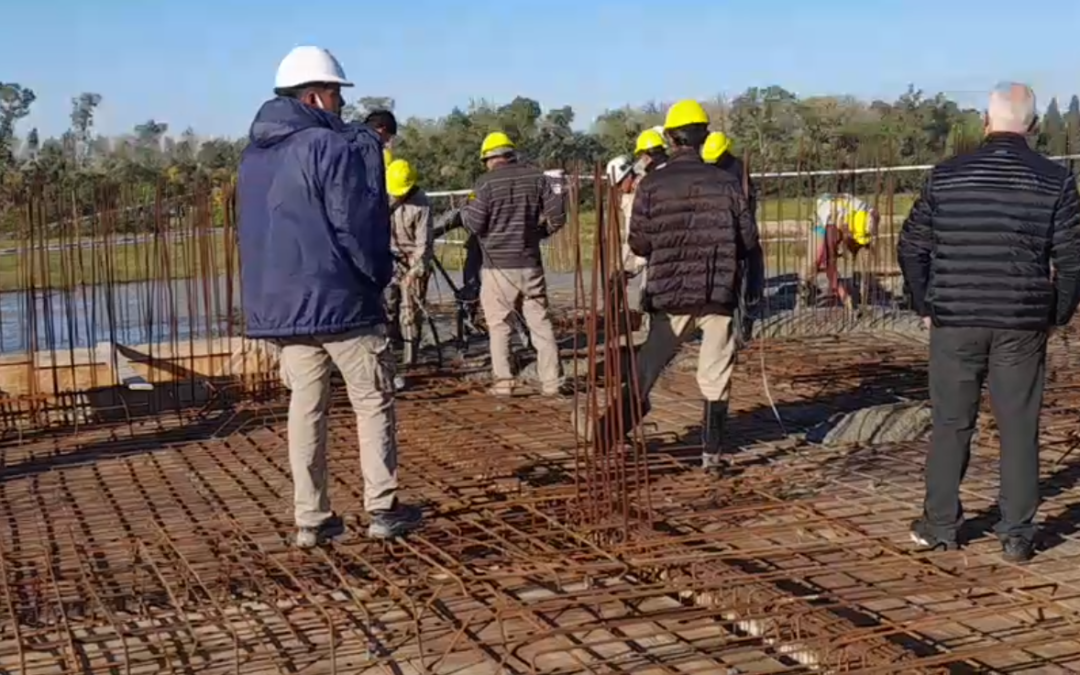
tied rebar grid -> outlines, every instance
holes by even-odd
[[[146,673],[411,672],[454,673],[979,672],[1068,672],[1080,657],[1075,538],[1066,525],[1076,495],[1064,411],[1077,403],[1075,368],[1054,352],[1055,382],[1048,392],[1047,484],[1054,487],[1045,511],[1063,544],[1024,568],[1004,565],[990,536],[958,554],[911,555],[905,542],[907,521],[917,513],[923,446],[913,443],[868,448],[814,449],[777,438],[751,366],[737,374],[732,425],[746,445],[737,477],[707,482],[681,460],[698,409],[678,404],[697,385],[678,371],[660,386],[648,461],[654,530],[601,541],[576,525],[575,440],[564,403],[519,397],[496,404],[467,382],[434,382],[399,405],[402,477],[406,492],[428,505],[430,524],[413,538],[386,546],[355,541],[310,554],[288,547],[290,484],[281,409],[254,409],[232,426],[179,441],[152,428],[133,438],[101,430],[5,448],[0,500],[0,669],[22,673]],[[881,389],[914,396],[924,384],[921,350],[901,341],[816,338],[769,345],[769,365],[779,404],[794,420],[817,398],[842,403]],[[330,423],[335,508],[347,514],[360,512],[362,498],[353,417],[340,403]],[[965,487],[966,509],[979,515],[995,500],[993,429],[984,425]]]

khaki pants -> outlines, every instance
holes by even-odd
[[[392,327],[399,327],[402,339],[406,342],[419,342],[421,336],[423,322],[422,303],[426,297],[429,278],[429,274],[424,274],[407,283],[404,273],[396,276],[388,287],[386,293],[388,321]]]
[[[721,315],[688,316],[657,313],[651,316],[648,336],[639,350],[636,362],[640,391],[643,397],[647,397],[664,369],[676,354],[681,344],[691,336],[695,328],[701,328],[703,336],[699,354],[696,380],[703,397],[710,401],[727,401],[730,395],[731,379],[736,352],[736,345],[732,317]]]
[[[294,482],[294,504],[296,525],[303,527],[315,527],[331,515],[327,461],[328,413],[330,394],[331,364],[337,366],[345,381],[348,395],[357,419],[361,469],[364,479],[364,506],[368,512],[392,508],[397,488],[397,461],[396,426],[393,391],[394,358],[383,326],[344,334],[281,340],[281,371],[283,382],[291,391],[288,419],[289,458]]]
[[[514,314],[517,301],[521,299],[521,311],[537,355],[537,373],[544,391],[554,391],[561,385],[560,362],[546,291],[546,284],[543,268],[507,269],[494,269],[482,268],[481,273],[481,286],[480,301],[489,333],[493,375],[497,387],[509,386],[513,378],[510,355],[511,319]]]

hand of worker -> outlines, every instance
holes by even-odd
[[[929,330],[932,325],[932,321],[930,316],[922,317],[922,322],[923,328]]]

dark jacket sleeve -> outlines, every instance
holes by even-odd
[[[338,142],[330,145],[322,155],[321,175],[325,211],[336,240],[360,274],[379,289],[383,289],[391,282],[393,263],[390,246],[390,228],[389,208],[384,184],[372,185],[362,150],[356,143]]]
[[[905,283],[911,292],[913,307],[918,315],[924,317],[929,315],[929,307],[927,300],[933,244],[933,233],[932,229],[934,206],[931,180],[928,179],[902,227],[898,243],[898,261]]]
[[[543,215],[546,222],[546,234],[550,236],[562,229],[566,224],[567,220],[565,195],[556,193],[551,180],[544,176],[542,180],[541,196]]]
[[[1055,273],[1055,292],[1057,301],[1054,320],[1056,326],[1064,326],[1072,319],[1080,302],[1080,200],[1075,176],[1070,172],[1062,188],[1062,194],[1056,207],[1053,226],[1052,257]]]
[[[738,250],[743,252],[746,278],[746,301],[750,303],[756,303],[762,295],[765,280],[764,257],[760,241],[760,237],[752,202],[742,195],[740,185],[740,192],[736,201],[736,211],[735,215],[737,224]]]
[[[461,213],[463,222],[466,228],[476,235],[482,237],[487,234],[490,223],[490,191],[488,183],[484,182],[477,186],[473,193],[474,197],[467,202]]]
[[[635,196],[631,210],[631,215],[627,241],[630,250],[636,255],[647,259],[652,251],[652,234],[653,230],[651,216],[651,195],[647,189],[639,187]]]

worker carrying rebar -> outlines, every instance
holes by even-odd
[[[324,48],[296,47],[281,62],[276,75],[275,97],[262,105],[250,128],[250,143],[243,152],[238,174],[239,242],[246,337],[272,341],[280,346],[281,377],[291,392],[288,417],[288,452],[294,483],[294,515],[297,527],[296,544],[304,548],[340,539],[346,533],[343,518],[331,510],[327,456],[327,423],[332,365],[341,372],[358,423],[360,465],[364,479],[364,506],[370,517],[368,535],[377,538],[394,538],[419,525],[420,512],[398,501],[397,452],[393,389],[394,361],[387,337],[383,293],[394,272],[390,246],[390,218],[378,138],[360,126],[348,126],[341,120],[342,88],[352,86],[337,60]]]
[[[731,152],[732,141],[724,132],[714,131],[709,134],[702,148],[702,158],[706,163],[714,165],[735,177],[744,188],[744,193],[748,198],[751,210],[756,214],[757,198],[757,190],[742,160]]]
[[[880,218],[878,212],[864,201],[850,194],[825,194],[818,197],[815,204],[814,221],[807,238],[807,259],[800,281],[800,303],[814,304],[817,293],[817,278],[820,271],[825,271],[831,295],[839,299],[848,311],[854,307],[851,291],[839,279],[838,261],[846,252],[854,263],[861,251],[871,245],[876,234]]]
[[[1033,557],[1036,531],[1034,520],[1039,504],[1039,422],[1045,382],[1047,338],[1055,328],[1068,325],[1080,303],[1080,197],[1075,174],[1031,149],[1027,137],[1037,129],[1035,95],[1025,84],[1002,84],[991,94],[985,121],[985,139],[979,148],[935,165],[903,226],[898,243],[898,259],[914,308],[930,331],[929,386],[933,426],[926,464],[924,514],[912,524],[911,537],[920,547],[956,549],[963,516],[959,490],[970,458],[970,445],[977,422],[983,382],[987,380],[1000,446],[1000,521],[996,528],[1005,560],[1019,564]]]
[[[391,226],[391,250],[395,260],[395,272],[387,290],[388,323],[392,340],[400,341],[403,347],[403,364],[408,367],[416,364],[419,351],[424,305],[427,295],[431,261],[434,252],[432,207],[426,193],[417,186],[417,175],[411,164],[402,159],[395,159],[387,168],[387,190],[390,200]],[[405,386],[405,379],[400,373],[394,382],[398,389]]]
[[[647,414],[649,392],[682,343],[700,329],[703,335],[698,359],[697,380],[703,399],[703,467],[712,473],[723,470],[721,456],[736,349],[732,318],[740,304],[739,293],[745,290],[748,305],[758,302],[764,282],[763,260],[755,217],[738,181],[728,173],[703,162],[699,153],[708,133],[709,116],[698,102],[684,99],[670,107],[663,128],[672,148],[668,162],[640,180],[633,205],[628,239],[631,252],[647,259],[650,324],[649,334],[637,355],[637,389],[631,384],[602,415],[595,430],[578,430],[601,440],[615,417],[616,435],[620,439],[631,431],[637,396]],[[749,275],[746,285],[739,277],[742,272]]]
[[[567,221],[564,196],[555,194],[552,181],[539,169],[518,161],[515,145],[504,132],[488,133],[481,146],[480,157],[487,170],[473,188],[474,199],[468,201],[462,212],[463,223],[476,237],[483,256],[481,275],[480,302],[488,328],[494,384],[490,392],[496,395],[512,395],[515,384],[510,351],[511,320],[521,299],[521,313],[537,355],[537,373],[543,395],[558,395],[562,388],[561,365],[550,311],[540,243],[563,227]]]
[[[647,332],[646,289],[645,258],[635,255],[630,249],[628,241],[629,227],[636,188],[639,177],[635,172],[635,165],[628,156],[620,155],[609,161],[605,170],[607,181],[616,188],[620,196],[620,207],[622,246],[621,257],[623,279],[615,282],[628,287],[632,280],[637,279],[638,291],[638,302],[631,308],[643,314],[641,330]],[[620,286],[619,293],[624,290]]]

